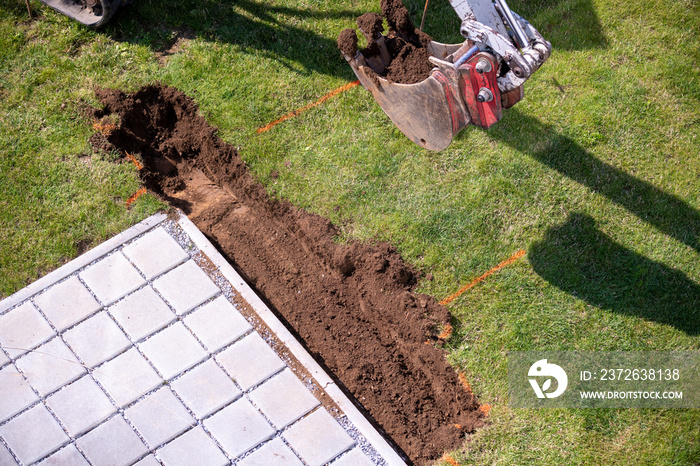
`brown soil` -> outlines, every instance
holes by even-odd
[[[358,27],[367,34],[367,47],[360,52],[367,58],[379,56],[380,52],[374,40],[376,35],[384,30],[382,17],[386,18],[389,29],[386,39],[386,44],[391,57],[391,61],[385,70],[372,70],[391,82],[410,84],[418,83],[428,78],[433,66],[428,60],[429,54],[426,48],[431,39],[428,35],[415,28],[406,9],[401,0],[381,0],[380,4],[382,15],[374,13],[366,13],[357,18]],[[338,48],[346,55],[353,57],[357,51],[357,35],[351,35],[348,31],[354,32],[351,28],[342,31],[338,38]]]
[[[96,118],[112,113],[119,114],[120,125],[106,137],[119,150],[141,155],[144,167],[139,171],[145,185],[182,210],[218,248],[285,322],[291,326],[314,356],[330,370],[412,460],[421,463],[438,458],[444,451],[460,447],[465,434],[482,425],[482,413],[474,396],[462,386],[454,369],[446,362],[444,350],[436,347],[438,332],[449,324],[449,312],[432,297],[413,292],[419,276],[389,244],[337,243],[338,230],[329,220],[269,197],[263,186],[254,179],[234,147],[223,142],[187,96],[172,88],[153,85],[129,95],[117,90],[96,91],[105,109],[96,111]]]

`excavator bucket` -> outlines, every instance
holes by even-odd
[[[487,128],[501,118],[503,105],[496,79],[497,63],[492,55],[481,52],[468,41],[462,44],[444,44],[433,41],[426,47],[435,66],[426,80],[413,84],[405,84],[389,81],[378,74],[376,68],[381,67],[365,58],[359,50],[354,57],[344,56],[360,81],[396,126],[412,141],[425,149],[439,151],[447,148],[455,135],[470,123]],[[508,107],[520,99],[514,97],[514,93],[509,93]],[[521,94],[522,88],[518,88],[517,95]]]
[[[443,44],[433,41],[413,25],[401,0],[381,0],[382,15],[367,13],[357,18],[358,27],[366,39],[367,46],[359,51],[357,35],[354,29],[346,29],[338,36],[338,47],[360,81],[398,128],[412,141],[425,149],[438,151],[446,148],[459,131],[470,124],[488,129],[503,117],[503,110],[517,103],[523,96],[523,84],[550,56],[551,46],[531,24],[509,9],[505,0],[449,0],[462,22],[460,32],[466,40],[463,44]],[[404,82],[403,66],[420,71],[416,74],[411,73]],[[389,27],[389,33],[384,37],[384,19]]]
[[[425,80],[415,84],[404,84],[391,82],[380,76],[367,65],[362,65],[353,57],[346,56],[346,59],[362,84],[366,88],[395,125],[410,139],[415,143],[429,150],[442,150],[449,145],[453,137],[463,126],[454,121],[444,86],[436,77],[432,76]],[[434,42],[431,55],[442,52],[450,54],[461,46],[439,44]]]
[[[45,4],[65,15],[89,27],[97,28],[105,24],[109,21],[120,6],[129,2],[118,0],[40,0]]]

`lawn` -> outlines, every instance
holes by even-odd
[[[466,375],[481,402],[490,404],[489,425],[473,434],[453,456],[461,464],[700,464],[700,409],[530,410],[508,408],[507,351],[539,350],[700,350],[700,4],[695,0],[510,0],[511,8],[529,20],[553,43],[553,55],[525,87],[525,98],[489,131],[468,127],[441,153],[424,151],[402,136],[362,87],[355,87],[258,135],[256,129],[356,79],[335,46],[336,35],[366,11],[379,11],[379,1],[319,0],[184,0],[172,3],[138,0],[121,10],[104,30],[91,31],[31,0],[32,20],[23,1],[0,0],[0,298],[5,297],[95,245],[167,206],[152,194],[143,195],[128,207],[126,201],[140,186],[135,166],[117,153],[93,152],[88,140],[95,130],[88,108],[96,105],[95,88],[115,88],[131,91],[158,80],[189,94],[226,141],[234,145],[271,194],[331,219],[347,238],[393,242],[409,262],[433,278],[420,283],[420,291],[442,299],[523,248],[527,255],[497,272],[449,304],[456,330],[447,345],[449,362]],[[431,1],[424,28],[436,41],[460,43],[459,22],[446,0]],[[414,21],[420,23],[424,0],[405,0]]]

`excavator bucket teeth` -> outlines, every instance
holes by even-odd
[[[434,73],[426,79],[415,84],[404,84],[392,82],[380,76],[368,66],[362,65],[355,58],[345,55],[346,59],[360,81],[396,126],[413,142],[426,149],[436,151],[445,149],[460,130],[470,122],[458,117],[455,110],[456,99],[448,84],[442,80],[440,74]],[[449,45],[433,42],[429,48],[431,55],[445,56],[457,50],[463,44]]]
[[[89,27],[97,28],[107,23],[111,18],[122,3],[122,0],[40,0],[45,4],[65,15]]]

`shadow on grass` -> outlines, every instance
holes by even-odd
[[[249,0],[181,0],[173,2],[143,0],[120,9],[115,17],[104,31],[114,39],[146,46],[157,52],[163,52],[174,43],[178,36],[195,37],[214,42],[236,44],[245,52],[259,52],[265,57],[276,61],[282,66],[292,69],[291,62],[301,65],[305,71],[355,78],[337,48],[336,36],[343,28],[355,25],[355,19],[363,13],[359,10],[335,9],[325,11],[315,8],[306,9]],[[315,31],[314,26],[329,21],[339,23],[338,30],[331,33],[329,37]]]
[[[622,314],[634,316],[672,326],[691,335],[700,335],[700,287],[682,273],[644,257],[623,247],[597,229],[594,218],[583,214],[572,214],[565,224],[549,229],[543,241],[533,244],[527,256],[536,273],[555,286],[595,306]]]
[[[682,243],[700,252],[700,213],[683,200],[596,158],[574,141],[546,126],[536,119],[523,114],[516,109],[510,109],[507,115],[489,135],[532,157],[567,177],[606,197],[615,203],[625,208],[642,220]]]

